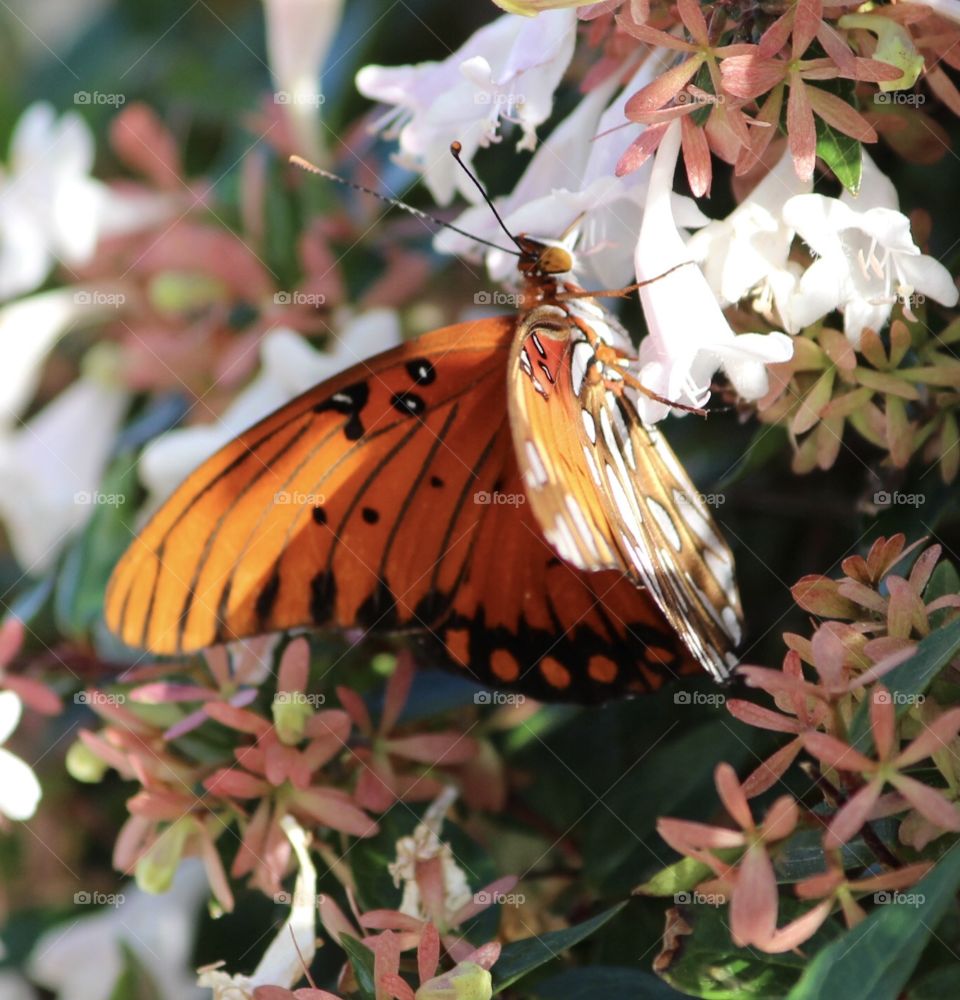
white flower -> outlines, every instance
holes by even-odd
[[[391,309],[374,309],[347,321],[333,349],[327,352],[317,351],[301,336],[288,328],[277,328],[265,337],[261,345],[261,370],[254,380],[235,398],[230,406],[214,423],[172,430],[153,441],[144,449],[139,462],[139,475],[150,494],[145,510],[153,509],[174,490],[193,469],[238,434],[302,392],[355,364],[398,344],[401,338],[398,317]]]
[[[440,833],[446,814],[456,797],[457,790],[448,786],[427,809],[421,822],[415,828],[412,834],[396,841],[396,860],[387,866],[396,887],[404,886],[399,911],[417,919],[426,919],[428,915],[423,906],[420,887],[416,878],[418,864],[440,857],[444,892],[444,912],[452,917],[474,898],[466,874],[456,861],[450,845],[440,839]]]
[[[323,98],[319,79],[320,71],[339,25],[343,0],[264,0],[268,57],[275,90],[274,100],[283,106],[304,156],[318,156],[317,118]]]
[[[899,300],[908,307],[914,296],[927,296],[948,307],[958,304],[958,289],[946,268],[933,258],[922,254],[912,238],[909,219],[898,210],[898,198],[893,186],[864,151],[862,189],[856,198],[845,192],[839,199],[813,194],[794,196],[784,205],[783,218],[811,248],[817,258],[803,274],[798,287],[794,317],[802,327],[839,308],[843,313],[845,334],[857,349],[865,327],[880,331],[889,320],[893,305]]]
[[[356,85],[366,97],[396,106],[379,122],[378,127],[394,126],[391,134],[399,133],[399,163],[421,172],[435,200],[447,205],[457,190],[472,203],[480,196],[448,151],[452,140],[462,142],[464,162],[469,163],[478,148],[499,140],[500,119],[518,124],[522,130],[521,149],[535,148],[537,127],[550,117],[553,95],[573,54],[577,22],[575,10],[548,11],[533,20],[506,14],[474,33],[457,51],[443,61],[396,67],[366,66],[357,74]]]
[[[281,822],[297,857],[300,867],[295,884],[290,914],[267,949],[252,975],[231,975],[217,968],[201,969],[197,984],[213,991],[213,1000],[251,1000],[256,987],[269,985],[290,988],[304,976],[304,966],[309,967],[316,950],[317,876],[307,848],[305,831],[289,816],[285,816]]]
[[[791,306],[800,268],[790,263],[788,259],[795,232],[782,218],[783,206],[790,197],[809,192],[813,182],[798,178],[788,150],[776,165],[726,219],[711,222],[690,238],[686,246],[693,259],[700,263],[708,283],[724,306],[737,303],[750,292],[754,294],[758,309],[763,313],[774,302],[785,329],[795,333],[801,327],[794,322]]]
[[[641,383],[667,399],[693,406],[703,406],[709,397],[711,379],[718,368],[723,370],[740,396],[747,400],[756,400],[766,393],[768,382],[766,364],[785,361],[793,355],[790,338],[782,333],[734,335],[700,269],[693,262],[661,277],[670,268],[691,260],[673,216],[670,195],[680,144],[680,122],[669,126],[660,144],[652,172],[635,259],[637,280],[657,279],[639,290],[649,333],[640,346]],[[640,395],[637,402],[643,418],[653,423],[667,415],[668,407]]]
[[[0,747],[0,812],[10,819],[21,821],[32,818],[42,794],[42,790],[32,769],[22,760],[7,750]],[[0,691],[0,744],[5,743],[17,728],[22,712],[22,703],[18,695],[11,691]]]
[[[0,300],[29,291],[42,284],[57,259],[68,265],[86,262],[92,255],[97,241],[97,221],[107,189],[89,176],[94,160],[94,141],[90,129],[79,115],[71,111],[57,120],[53,106],[41,101],[30,106],[19,119],[11,139],[9,169],[0,174]]]
[[[187,861],[182,864],[169,891],[161,896],[148,895],[129,883],[123,884],[117,905],[71,921],[68,926],[56,926],[43,934],[33,949],[28,962],[28,976],[39,984],[55,992],[59,1000],[108,1000],[124,967],[123,946],[130,948],[157,988],[162,1000],[201,1000],[205,995],[195,988],[189,964],[194,945],[195,924],[200,903],[207,891],[201,864],[197,861]]]
[[[128,394],[101,371],[91,371],[70,385],[16,431],[0,432],[0,520],[4,520],[12,549],[19,563],[28,572],[42,572],[50,567],[70,534],[80,528],[93,513],[97,491],[127,405]],[[97,366],[88,354],[88,369]]]

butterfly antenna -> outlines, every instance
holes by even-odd
[[[520,256],[526,256],[523,246],[508,228],[499,213],[492,200],[477,177],[461,158],[462,144],[456,140],[451,143],[450,150],[454,158],[477,189],[485,202],[490,209],[503,231],[520,250]]]
[[[296,155],[291,155],[289,159],[290,163],[302,169],[374,197],[392,206],[400,208],[418,218],[443,228],[449,229],[473,241],[503,252],[520,256],[518,251],[508,249],[474,235],[452,224],[420,210],[397,198],[391,197],[326,170]]]

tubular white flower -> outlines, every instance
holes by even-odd
[[[0,812],[12,820],[23,821],[33,817],[42,794],[42,789],[32,769],[21,759],[0,746]],[[0,691],[0,744],[5,743],[17,728],[22,714],[22,702],[18,695],[11,691]]]
[[[802,327],[817,320],[836,308],[843,312],[846,337],[858,349],[864,328],[880,331],[889,320],[893,306],[899,299],[909,308],[913,296],[927,296],[948,307],[956,305],[960,296],[949,271],[935,259],[922,253],[912,238],[909,219],[898,210],[898,198],[893,186],[864,151],[863,180],[858,198],[845,193],[839,199],[813,194],[795,196],[785,203],[782,214],[817,257],[800,279],[793,315]]]
[[[60,1000],[109,1000],[124,965],[123,946],[130,948],[151,978],[161,1000],[202,1000],[207,995],[195,987],[189,964],[194,946],[195,927],[201,902],[208,892],[201,862],[191,859],[182,864],[169,891],[158,897],[144,893],[131,883],[124,883],[119,887],[115,906],[97,910],[79,918],[75,916],[66,925],[54,926],[39,938],[28,960],[28,975],[37,983],[53,991]]]
[[[668,399],[693,406],[703,406],[710,396],[710,382],[716,370],[723,370],[740,396],[747,400],[756,400],[766,393],[768,382],[766,364],[788,360],[792,355],[792,342],[783,332],[735,334],[724,317],[719,304],[698,266],[692,263],[661,277],[669,268],[692,260],[674,220],[671,199],[673,178],[680,147],[680,122],[670,125],[658,149],[650,181],[635,258],[637,280],[658,279],[640,289],[640,297],[649,331],[640,348],[640,380],[649,388]],[[639,395],[638,403],[642,417],[652,423],[666,416],[670,408]]]
[[[782,218],[783,205],[791,197],[809,192],[813,183],[797,177],[791,154],[787,150],[780,160],[736,209],[724,219],[713,221],[693,235],[687,243],[688,252],[701,266],[711,288],[724,306],[736,303],[752,292],[761,311],[774,302],[784,328],[792,333],[800,330],[792,315],[793,292],[801,270],[788,260],[795,231]]]
[[[320,145],[317,120],[323,99],[320,83],[320,73],[340,21],[343,0],[264,0],[268,58],[275,89],[274,100],[282,105],[304,155],[314,157],[318,155]]]
[[[522,131],[520,149],[533,149],[536,143],[536,128],[549,117],[553,104],[553,95],[573,54],[577,20],[575,10],[549,11],[533,20],[506,14],[474,33],[457,51],[443,61],[396,67],[369,65],[358,72],[355,85],[366,97],[396,106],[377,124],[399,138],[398,162],[421,173],[434,198],[441,204],[449,203],[457,189],[469,201],[476,202],[480,196],[448,151],[452,140],[461,141],[464,161],[469,163],[478,148],[499,140],[500,119],[518,124]]]
[[[76,380],[16,431],[0,435],[0,518],[5,522],[13,553],[26,572],[42,572],[51,566],[70,535],[85,523],[94,510],[94,500],[128,401],[128,393],[98,373],[90,373]]]
[[[542,239],[558,239],[578,217],[577,278],[585,287],[619,288],[632,280],[631,250],[636,244],[652,161],[619,178],[614,169],[623,149],[622,133],[616,129],[626,121],[624,108],[628,99],[655,77],[660,68],[655,58],[649,58],[611,103],[616,77],[588,93],[539,147],[513,192],[495,203],[510,232],[527,234]],[[503,243],[506,239],[487,205],[476,205],[466,210],[456,221],[457,226],[488,241]],[[505,281],[516,275],[516,257],[496,250],[486,252],[487,271],[495,281]],[[434,244],[441,253],[468,254],[477,244],[449,230],[439,232]],[[686,225],[703,225],[707,221],[691,199],[675,196],[675,207]]]
[[[251,1000],[257,987],[270,985],[290,988],[303,977],[304,966],[308,967],[316,952],[317,874],[309,854],[305,831],[289,816],[285,816],[281,822],[293,848],[300,866],[295,884],[290,914],[267,949],[252,975],[231,975],[218,969],[201,969],[197,982],[199,986],[212,990],[214,1000]]]
[[[150,442],[139,458],[139,477],[150,493],[143,510],[149,513],[178,486],[189,473],[219,448],[260,419],[312,386],[329,378],[356,363],[399,344],[401,339],[399,320],[395,312],[388,309],[374,309],[347,321],[332,350],[327,352],[317,351],[299,334],[288,328],[276,328],[261,343],[261,370],[218,419],[209,424],[174,429]]]
[[[43,282],[57,259],[69,265],[85,262],[92,256],[98,236],[97,219],[107,195],[105,186],[89,177],[94,161],[94,141],[90,129],[79,115],[70,111],[58,120],[51,104],[41,101],[30,106],[21,116],[11,137],[9,171],[0,176],[0,300],[33,290]]]

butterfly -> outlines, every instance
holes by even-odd
[[[657,688],[667,679],[703,668],[720,681],[734,668],[743,624],[732,556],[701,497],[661,433],[641,420],[636,401],[644,389],[628,370],[635,357],[629,336],[611,312],[574,282],[575,256],[566,242],[510,236],[517,247],[522,303],[517,313],[446,326],[380,354],[307,391],[234,439],[190,475],[136,537],[112,574],[105,601],[107,626],[129,646],[172,656],[267,632],[316,627],[419,634],[443,661],[478,682],[539,697],[593,703]]]

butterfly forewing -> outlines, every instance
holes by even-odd
[[[507,417],[507,358],[516,335],[514,318],[501,318],[448,327],[377,357],[305,393],[235,439],[192,474],[144,528],[116,569],[106,599],[106,622],[127,644],[159,654],[178,654],[265,632],[298,627],[359,627],[380,631],[417,630],[438,640],[442,657],[487,683],[516,687],[536,696],[595,701],[655,687],[663,677],[697,668],[660,607],[621,573],[610,551],[610,572],[567,564],[545,538],[524,488]],[[568,461],[570,436],[546,443]]]
[[[719,680],[729,674],[735,661],[733,650],[740,641],[741,607],[733,576],[733,558],[707,507],[661,434],[641,421],[630,388],[624,386],[619,368],[599,363],[594,344],[602,342],[628,355],[632,352],[628,337],[613,317],[590,299],[551,301],[524,316],[511,358],[510,373],[514,440],[532,505],[544,532],[563,557],[578,567],[597,570],[616,567],[644,587],[700,664]]]

